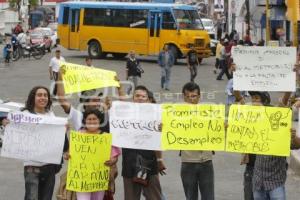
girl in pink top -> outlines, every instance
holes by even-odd
[[[104,114],[98,110],[94,109],[90,110],[88,110],[83,113],[83,126],[81,130],[82,133],[86,132],[92,134],[102,134],[102,132],[100,128],[100,124],[103,123],[104,119]],[[104,195],[105,191],[99,191],[95,192],[78,192],[76,193],[77,197],[77,200],[103,200]],[[121,150],[119,148],[112,146],[111,153],[111,159],[105,162],[105,166],[106,165],[111,167],[116,164],[118,160],[118,156],[121,154]]]

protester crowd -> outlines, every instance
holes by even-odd
[[[88,133],[95,134],[109,134],[110,130],[109,123],[109,110],[111,106],[111,100],[107,98],[97,90],[93,90],[81,92],[80,102],[83,106],[83,110],[77,110],[65,96],[62,76],[63,72],[59,66],[59,61],[65,61],[61,54],[60,50],[56,50],[55,55],[51,60],[49,66],[49,77],[55,84],[55,88],[51,93],[47,87],[39,86],[34,87],[29,93],[23,112],[44,116],[55,116],[52,110],[52,101],[58,101],[64,111],[68,116],[70,123],[67,127],[67,133],[70,126],[82,134]],[[111,168],[109,191],[85,192],[77,192],[75,197],[79,200],[103,200],[112,199],[115,191],[114,180],[117,176],[116,164],[120,155],[122,156],[122,165],[121,174],[123,178],[124,194],[124,200],[140,200],[142,195],[148,200],[161,200],[165,199],[160,183],[159,174],[164,175],[166,168],[161,151],[123,148],[112,146],[110,159],[104,163]],[[286,157],[259,155],[247,154],[242,156],[241,164],[246,164],[244,176],[244,200],[286,200],[285,185],[288,166]],[[213,151],[195,151],[181,150],[180,154],[181,158],[181,169],[180,173],[186,200],[198,200],[199,190],[202,200],[215,200],[215,184],[213,162]],[[229,80],[226,91],[228,95],[227,104],[245,104],[247,95],[251,97],[251,104],[257,106],[271,106],[271,98],[268,92],[251,91],[253,92],[234,91],[232,84],[232,73],[235,69],[231,55],[231,47],[238,45],[252,45],[250,38],[246,36],[245,41],[237,41],[238,36],[234,36],[221,39],[217,47],[215,73],[220,70],[217,80],[222,80],[224,73]],[[56,174],[60,171],[61,166],[48,163],[25,161],[24,166],[25,192],[25,200],[51,200],[53,195]],[[135,103],[156,103],[152,92],[146,87],[138,84],[138,80],[144,72],[133,50],[131,51],[124,70],[127,78],[132,84],[125,92],[121,83],[117,89],[118,93],[118,100],[129,100],[129,94],[133,93],[131,101]],[[195,105],[200,103],[201,95],[200,86],[194,81],[197,74],[197,67],[199,63],[193,46],[187,57],[187,64],[190,71],[190,82],[186,83],[182,88],[183,99],[185,103]],[[158,63],[161,68],[161,89],[169,90],[171,70],[176,60],[166,44],[163,50],[159,55]],[[279,106],[291,108],[295,113],[300,106],[300,99],[294,98],[294,94],[286,92],[279,102]],[[291,149],[300,149],[300,138],[296,136],[296,131],[291,128]],[[68,160],[73,158],[69,151],[68,137],[65,141],[63,159]],[[147,169],[145,178],[138,177],[137,172],[140,167]],[[86,58],[86,66],[93,67],[91,58]],[[146,166],[137,166],[137,163],[147,163]],[[63,199],[63,194],[58,194],[59,198]],[[7,125],[9,121],[5,120],[3,125]],[[296,64],[296,70],[300,67]],[[63,193],[68,194],[64,189]],[[69,199],[75,198],[70,196]]]

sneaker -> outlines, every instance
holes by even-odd
[[[166,91],[170,91],[170,89],[166,88],[165,89]]]

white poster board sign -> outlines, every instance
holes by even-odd
[[[2,151],[1,152],[1,156],[10,158],[14,158],[23,160],[28,161],[34,161],[46,163],[60,164],[62,156],[65,137],[65,133],[66,129],[67,119],[63,118],[36,115],[22,112],[17,112],[15,113],[9,113],[8,118],[10,122],[5,128]]]
[[[117,101],[112,103],[112,107],[110,110],[110,131],[112,134],[113,139],[112,140],[113,145],[119,147],[135,149],[156,150],[161,150],[161,133],[159,130],[159,126],[161,122],[161,110],[160,105],[156,104],[143,103],[139,103],[121,102]]]
[[[296,63],[296,48],[292,47],[233,47],[232,51],[233,61],[236,65],[236,70],[233,75],[233,86],[234,90],[245,91],[296,91],[296,75],[293,70]]]

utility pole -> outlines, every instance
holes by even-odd
[[[249,0],[246,0],[246,8],[247,12],[246,17],[247,28],[246,33],[248,35],[250,35],[250,4]]]
[[[270,40],[270,9],[269,0],[266,0],[266,43],[267,45]]]

